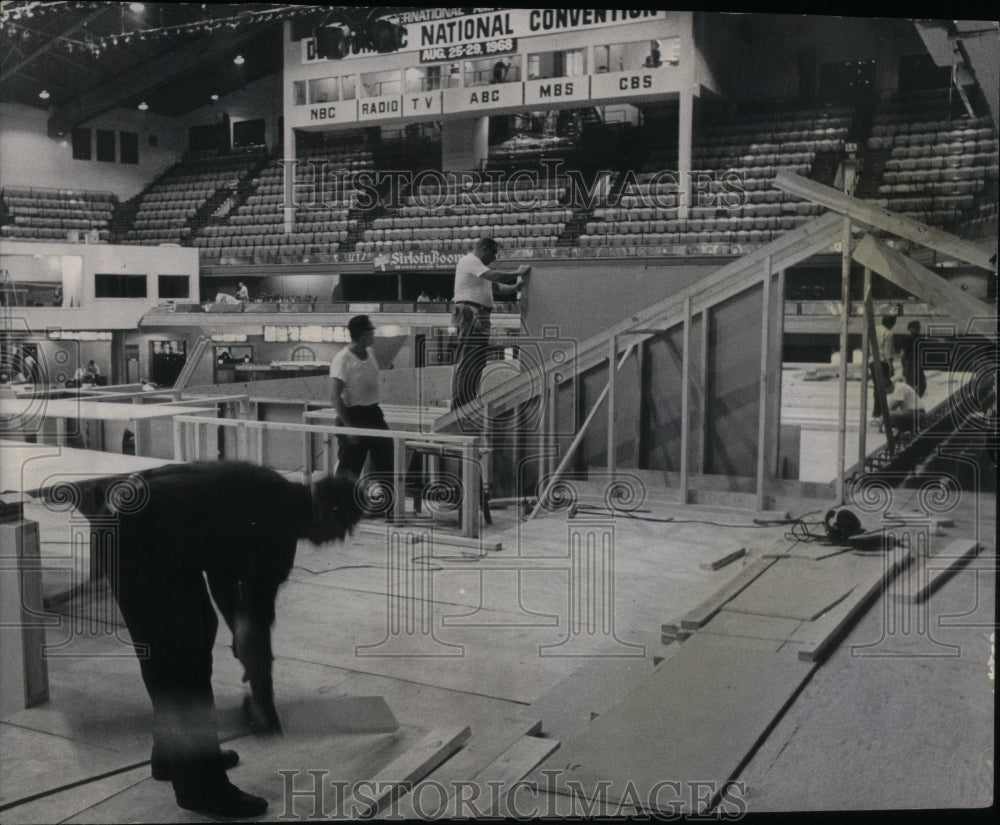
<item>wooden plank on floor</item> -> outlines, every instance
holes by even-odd
[[[542,731],[548,736],[564,740],[591,723],[593,718],[614,705],[653,671],[654,665],[650,658],[631,659],[599,659],[580,668],[562,680],[528,708],[528,712],[542,720]],[[669,651],[665,650],[664,655],[674,655]]]
[[[508,748],[523,737],[541,733],[542,721],[536,717],[527,716],[523,718],[502,718],[481,730],[475,731],[467,744],[440,765],[391,806],[377,815],[376,819],[401,817],[406,820],[427,818],[415,809],[422,804],[426,812],[443,800],[434,796],[438,788],[454,789],[455,783],[468,780],[497,758]]]
[[[844,579],[841,569],[826,566],[821,562],[811,562],[795,559],[784,559],[771,566],[768,570],[727,604],[725,609],[736,612],[811,621],[848,596],[853,588],[853,582]]]
[[[555,739],[528,736],[521,739],[500,757],[475,777],[475,786],[483,790],[483,798],[490,801],[483,809],[486,816],[508,817],[517,810],[512,798],[514,790],[512,786],[528,774],[560,747],[560,741]],[[462,812],[458,811],[451,816],[461,816]]]
[[[737,595],[775,563],[777,559],[771,558],[760,558],[747,565],[727,584],[683,617],[681,621],[681,626],[686,629],[696,629],[702,626],[713,616],[729,601]]]
[[[960,538],[954,540],[938,553],[933,552],[912,569],[893,594],[894,599],[906,603],[911,603],[923,601],[964,563],[980,551],[980,543],[974,539]]]
[[[362,798],[356,795],[347,801],[346,810],[358,818],[370,818],[400,795],[404,790],[425,777],[463,745],[471,737],[471,729],[467,727],[431,732],[402,755],[384,767],[369,783],[372,793]]]
[[[822,659],[840,637],[884,590],[890,582],[910,560],[910,551],[904,548],[890,550],[881,569],[871,574],[853,590],[851,596],[817,619],[802,623],[789,639],[789,646],[799,646],[798,658],[803,661],[816,662]]]
[[[594,721],[592,725],[568,741],[529,778],[545,783],[544,770],[559,769],[554,784],[558,793],[581,792],[591,798],[603,793],[609,802],[638,799],[649,810],[663,810],[664,798],[656,793],[666,778],[690,789],[695,782],[713,783],[718,792],[735,774],[816,665],[799,661],[791,651],[775,651],[770,640],[737,639],[698,633],[684,644],[668,666],[658,669],[620,703]],[[670,814],[705,813],[710,799],[669,800]]]
[[[701,632],[730,636],[762,639],[787,640],[802,623],[799,619],[768,616],[734,612],[724,608],[711,619],[700,631]]]
[[[746,548],[739,548],[739,549],[728,553],[712,561],[698,565],[700,569],[710,571],[715,571],[737,560],[746,554]]]
[[[149,779],[149,765],[144,765],[99,779],[79,784],[65,790],[49,794],[5,810],[0,815],[4,823],[11,825],[30,825],[71,821],[78,816],[81,822],[109,821],[99,817],[88,818],[88,810],[107,799]]]

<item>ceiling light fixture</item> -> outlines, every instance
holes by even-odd
[[[51,95],[50,94],[47,90],[43,90],[39,93],[38,97],[44,100],[45,100],[49,99]]]
[[[219,95],[215,93],[213,93],[210,97],[210,99],[214,102],[219,100]]]
[[[128,6],[132,12],[136,14],[142,14],[145,10],[145,5],[140,2],[133,2]]]
[[[242,55],[238,55],[233,60],[234,64],[238,65],[242,65],[245,63],[245,59]]]
[[[137,108],[141,111],[145,111],[149,109],[148,105],[145,101],[141,101]]]

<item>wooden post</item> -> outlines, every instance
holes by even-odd
[[[858,459],[857,467],[863,470],[867,451],[867,399],[868,377],[869,328],[867,323],[863,321],[862,326],[861,368],[860,409]],[[870,295],[871,287],[871,270],[867,265],[864,269],[863,293],[864,299],[862,321],[866,318],[864,304]]]
[[[173,457],[175,461],[184,461],[183,436],[183,431],[184,425],[182,421],[175,417],[173,420],[173,442],[174,446],[173,453]]]
[[[474,442],[463,447],[462,452],[462,467],[463,487],[462,510],[462,533],[468,538],[477,538],[479,534],[480,480],[478,457],[478,443]]]
[[[545,441],[547,448],[540,477],[546,477],[554,471],[556,465],[558,445],[557,430],[557,408],[558,384],[554,372],[549,381],[549,407],[547,411],[548,429]],[[515,494],[522,494],[519,490]]]
[[[709,342],[710,308],[706,307],[701,314],[702,316],[700,343],[700,391],[701,395],[698,425],[698,434],[699,440],[697,469],[700,474],[705,472],[705,458],[707,445],[708,364]]]
[[[847,373],[848,363],[848,331],[850,308],[850,269],[851,265],[850,232],[851,226],[849,217],[843,220],[842,243],[842,267],[841,292],[842,306],[839,345],[841,362],[838,387],[838,417],[836,497],[839,504],[844,502],[845,490],[846,418]]]
[[[892,431],[885,389],[884,379],[881,368],[880,354],[875,330],[874,309],[870,289],[865,299],[865,320],[868,330],[870,354],[872,362],[877,365],[873,372],[873,385],[876,401],[882,411],[882,415],[888,450],[891,455],[895,452],[894,436]]]
[[[616,392],[616,372],[615,363],[617,354],[618,338],[617,334],[611,334],[609,341],[608,370],[609,371],[608,390],[607,435],[607,472],[613,479],[615,471],[616,459],[615,440]]]
[[[393,437],[393,515],[396,520],[401,520],[405,513],[405,477],[406,473],[405,456],[405,441],[401,438]],[[463,499],[466,508],[470,505],[469,499]],[[478,490],[475,501],[478,502]]]
[[[764,269],[761,324],[761,348],[759,366],[759,387],[757,461],[756,474],[756,504],[758,512],[767,509],[767,448],[768,411],[769,395],[772,389],[769,380],[769,371],[770,349],[769,343],[771,283],[772,277],[772,259],[769,254],[765,260]]]
[[[684,315],[682,336],[682,377],[681,400],[681,431],[680,454],[680,504],[688,504],[689,480],[689,464],[688,457],[690,434],[689,409],[690,401],[690,345],[691,323],[691,305],[690,292],[684,298]]]
[[[264,427],[257,427],[255,430],[255,443],[256,463],[262,465],[264,464],[263,457],[263,443]]]
[[[607,384],[595,402],[591,410],[574,439],[556,470],[540,493],[535,507],[527,520],[533,520],[542,507],[549,491],[564,471],[582,441],[600,406],[608,395],[610,384]],[[630,344],[617,364],[619,370],[631,353],[636,344]]]

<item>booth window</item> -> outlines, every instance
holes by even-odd
[[[95,298],[147,298],[147,275],[139,275],[102,274],[97,273],[95,277]]]
[[[189,275],[158,275],[158,296],[162,299],[168,299],[187,298],[190,296]]]
[[[296,361],[307,361],[311,362],[316,360],[315,353],[310,347],[304,346],[299,346],[292,351],[291,360]]]
[[[336,102],[340,99],[339,94],[339,89],[338,78],[332,77],[308,80],[309,96],[310,103]]]
[[[97,146],[96,159],[100,162],[115,162],[116,158],[116,147],[115,132],[112,130],[96,129],[96,142]]]
[[[86,160],[90,160],[92,155],[91,138],[91,129],[88,127],[77,127],[72,130],[72,153],[73,159]]]
[[[120,162],[123,164],[139,164],[139,144],[138,133],[124,131],[119,133],[120,155]]]

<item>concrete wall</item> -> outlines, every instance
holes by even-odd
[[[73,160],[70,135],[51,139],[47,133],[48,111],[6,102],[0,106],[0,175],[4,186],[42,187],[111,192],[124,200],[136,195],[154,178],[178,160],[187,144],[187,125],[182,121],[135,110],[117,109],[104,113],[83,126],[118,131],[133,131],[139,133],[139,163],[135,165],[96,161],[96,137],[92,134],[92,160]],[[156,147],[150,145],[150,138],[155,138]]]

